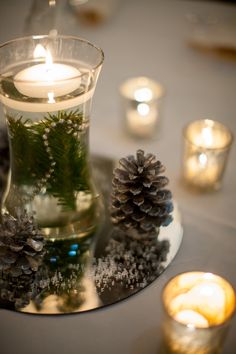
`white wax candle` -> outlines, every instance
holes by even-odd
[[[57,63],[53,63],[49,65],[46,63],[34,65],[23,70],[16,74],[14,78],[14,84],[18,91],[24,95],[35,98],[45,98],[52,99],[52,97],[56,97],[65,95],[70,93],[79,88],[81,81],[80,77],[81,73],[78,69],[69,65]]]
[[[50,52],[44,48],[40,43],[35,47],[34,54],[34,58],[44,62],[26,68],[17,73],[14,78],[14,84],[17,90],[22,94],[31,98],[45,99],[42,102],[39,100],[35,102],[31,100],[18,100],[8,96],[9,95],[1,95],[1,100],[4,105],[13,109],[30,112],[50,112],[58,110],[63,110],[71,108],[88,101],[93,96],[94,87],[79,94],[74,96],[65,97],[64,99],[56,99],[57,97],[64,96],[74,91],[80,87],[81,83],[81,73],[85,74],[87,79],[92,77],[92,73],[89,69],[82,66],[80,70],[71,65],[53,62]]]

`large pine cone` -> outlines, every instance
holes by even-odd
[[[112,201],[111,208],[111,219],[113,224],[124,230],[126,234],[135,237],[151,237],[156,235],[160,226],[168,226],[172,220],[171,212],[173,211],[172,196],[171,192],[165,188],[169,181],[167,177],[159,175],[165,171],[165,167],[156,158],[154,154],[144,154],[144,150],[138,150],[136,154],[136,158],[132,155],[120,160],[120,168],[115,168],[112,186],[113,188],[111,197]]]

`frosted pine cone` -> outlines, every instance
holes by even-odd
[[[14,308],[18,309],[27,305],[37,289],[35,291],[35,277],[42,262],[42,259],[45,253],[44,248],[44,240],[39,230],[34,223],[33,217],[29,217],[26,212],[21,213],[17,212],[17,219],[7,214],[2,215],[2,222],[0,226],[0,271],[1,275],[0,282],[0,302],[4,302],[8,304],[12,304]]]
[[[5,274],[9,274],[9,276],[17,277],[23,275],[29,275],[33,272],[36,272],[42,260],[44,253],[44,240],[39,230],[34,224],[33,217],[29,217],[26,212],[22,213],[18,213],[17,219],[7,214],[2,215],[2,222],[0,225],[0,270]]]
[[[144,150],[138,150],[136,154],[136,158],[132,155],[120,160],[120,168],[115,168],[112,186],[112,190],[111,219],[113,224],[124,230],[126,234],[135,237],[151,237],[157,235],[160,226],[168,226],[172,220],[171,212],[173,211],[172,196],[171,192],[165,188],[169,181],[167,177],[161,175],[165,169],[161,162],[156,159],[155,155],[151,154],[144,154]]]

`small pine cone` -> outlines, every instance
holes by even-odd
[[[160,226],[168,226],[172,220],[171,212],[173,211],[172,196],[171,192],[165,188],[169,181],[167,177],[161,175],[165,169],[161,162],[156,159],[155,155],[151,154],[144,154],[144,150],[138,150],[136,154],[136,158],[132,155],[120,160],[120,168],[116,168],[113,173],[111,201],[111,217],[112,223],[125,231],[129,235],[136,237],[151,237],[157,235]]]
[[[26,212],[20,213],[18,212],[17,218],[15,218],[5,213],[2,217],[2,222],[0,225],[0,271],[2,271],[4,275],[8,274],[11,277],[18,277],[24,275],[29,275],[38,270],[45,252],[44,249],[44,238],[34,223],[33,217],[29,217]]]

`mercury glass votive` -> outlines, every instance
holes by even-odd
[[[124,116],[124,125],[129,134],[135,137],[140,138],[149,138],[153,136],[157,132],[157,128],[160,122],[161,112],[161,102],[164,94],[164,90],[162,86],[158,83],[146,77],[138,77],[129,79],[122,84],[120,88],[120,93],[123,100]]]
[[[176,276],[168,282],[163,291],[162,297],[165,313],[165,317],[163,325],[164,345],[164,353],[187,354],[220,354],[229,327],[230,321],[235,311],[236,302],[235,291],[228,281],[221,277],[212,273],[198,272],[188,272]]]
[[[183,169],[183,175],[184,179],[188,184],[201,190],[216,190],[220,188],[227,161],[228,156],[233,139],[232,134],[229,129],[222,124],[216,121],[208,119],[202,119],[190,123],[184,130],[184,146]]]

